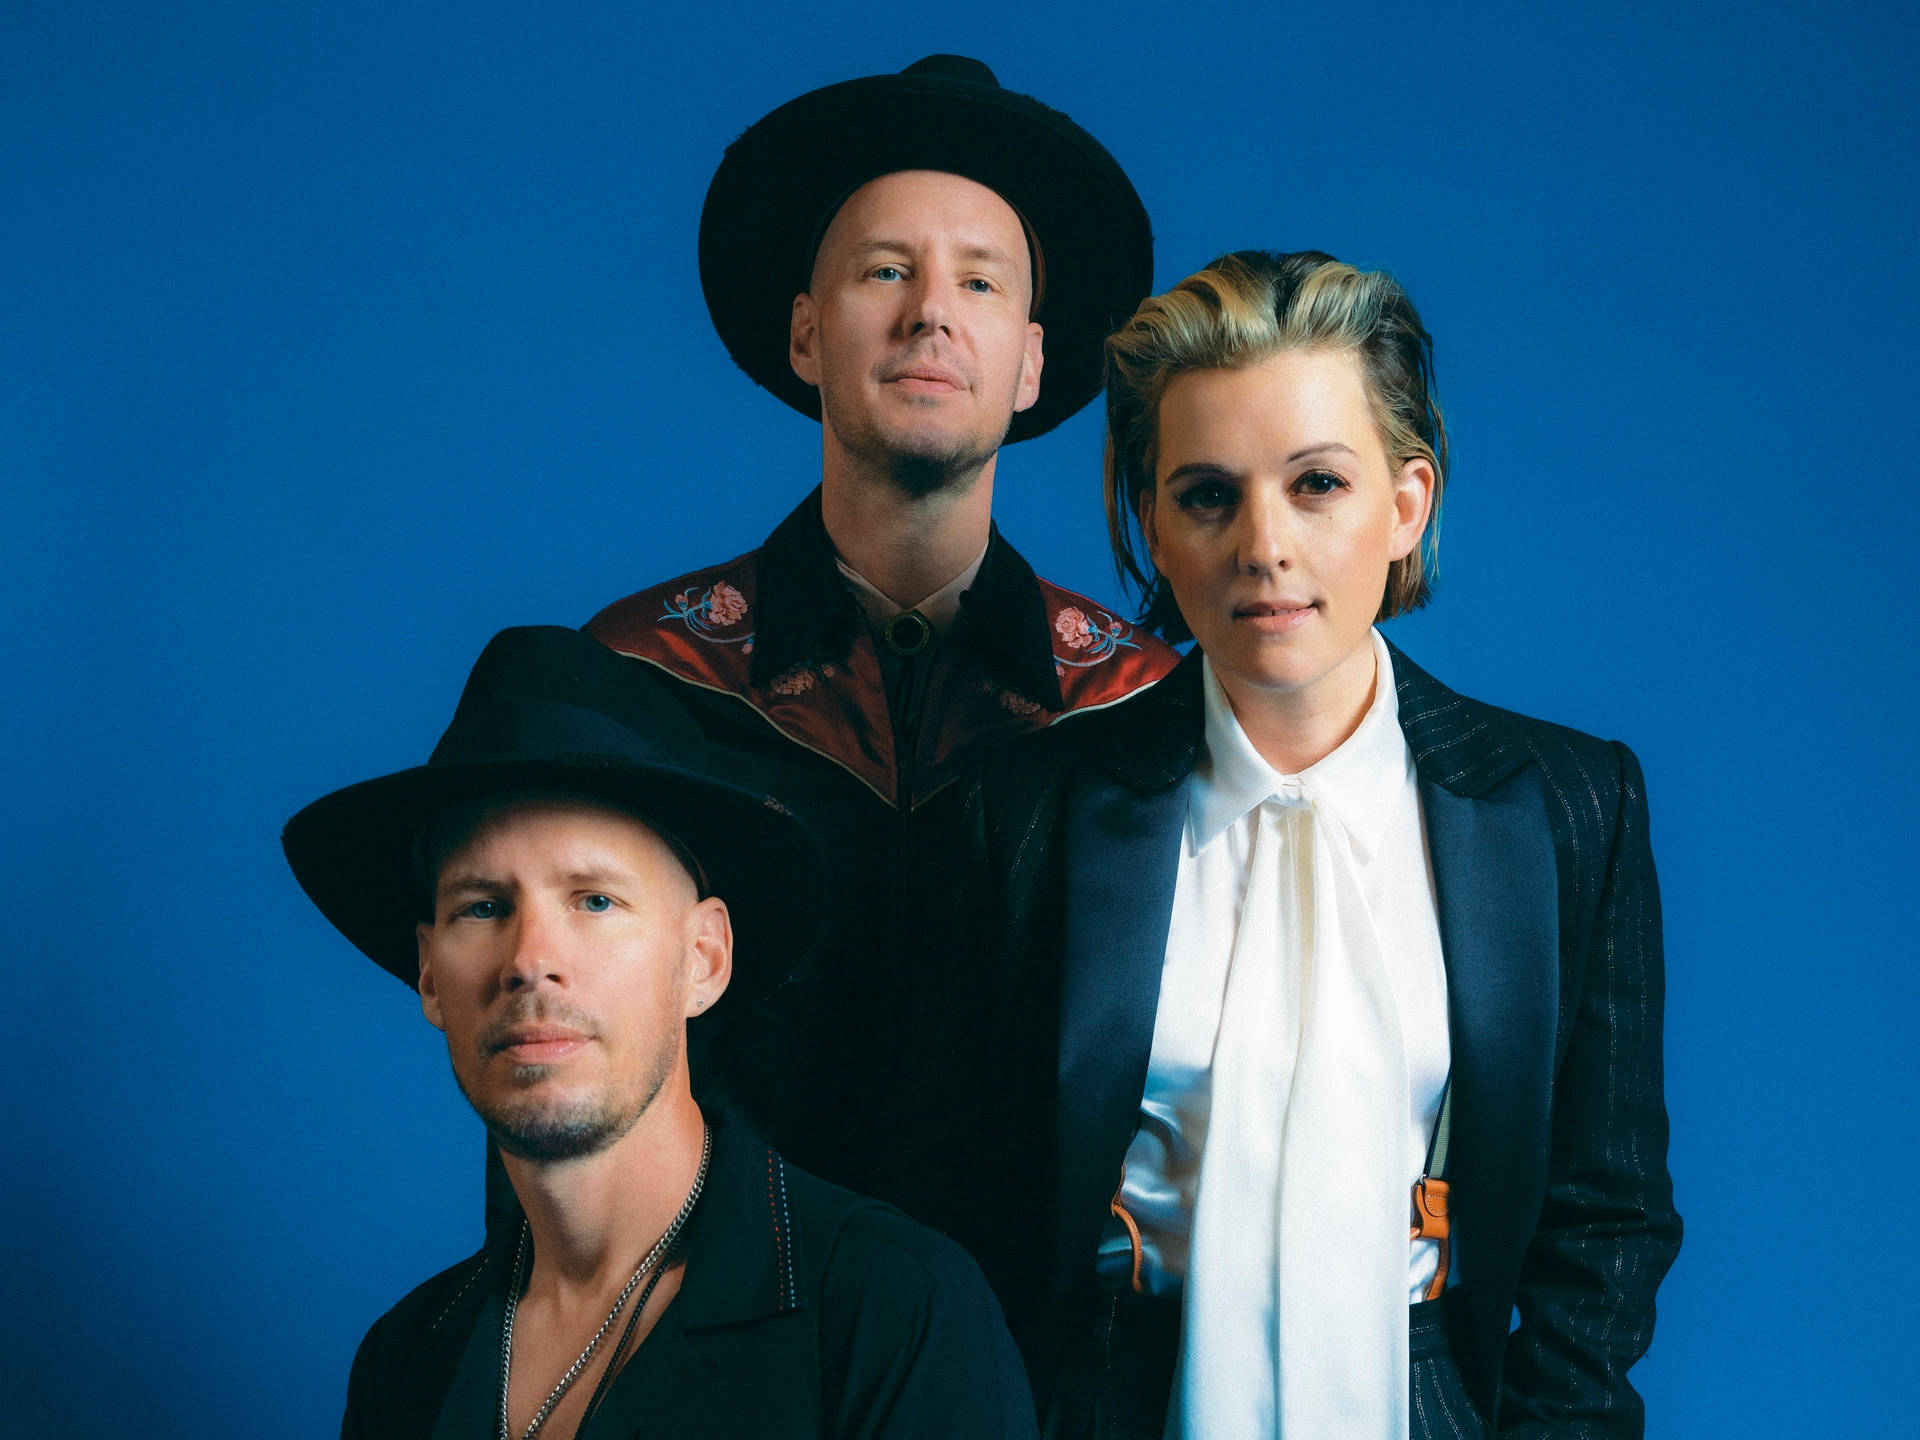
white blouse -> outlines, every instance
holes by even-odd
[[[1249,872],[1254,812],[1285,783],[1251,745],[1208,662],[1204,662],[1205,751],[1192,777],[1140,1125],[1127,1154],[1121,1200],[1141,1231],[1141,1281],[1148,1293],[1175,1293],[1184,1283],[1200,1162],[1207,1131],[1215,1046]],[[1409,1084],[1405,1133],[1405,1181],[1408,1191],[1421,1174],[1450,1066],[1446,975],[1416,774],[1400,727],[1389,652],[1375,630],[1378,681],[1370,707],[1355,732],[1337,749],[1303,773],[1349,836],[1403,1028]],[[1132,1240],[1116,1217],[1103,1236],[1098,1265],[1104,1274],[1131,1274]],[[1438,1265],[1437,1243],[1419,1240],[1410,1247],[1408,1301],[1419,1301]],[[1448,1282],[1459,1277],[1457,1246]]]

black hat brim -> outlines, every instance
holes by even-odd
[[[415,924],[427,918],[414,846],[431,818],[464,801],[527,792],[564,792],[628,811],[670,834],[698,860],[710,892],[726,900],[735,936],[733,979],[715,1012],[736,1017],[784,980],[809,947],[819,901],[816,847],[810,833],[791,813],[761,794],[677,767],[586,755],[470,764],[431,764],[347,787],[306,806],[284,828],[283,847],[300,885],[325,916],[363,953],[411,987],[419,982]]]
[[[819,393],[793,373],[789,360],[791,301],[808,288],[807,251],[827,213],[868,180],[901,170],[922,169],[958,174],[995,190],[1027,219],[1039,241],[1045,262],[1044,365],[1038,402],[1013,416],[1007,443],[1042,435],[1077,411],[1101,390],[1103,340],[1129,318],[1152,284],[1152,240],[1149,219],[1129,179],[1101,144],[1066,116],[1025,95],[941,74],[912,72],[847,81],[797,98],[756,123],[729,148],[707,194],[698,243],[702,282],[713,323],[734,359],[747,374],[797,411],[820,418]]]

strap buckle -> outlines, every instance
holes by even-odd
[[[1446,1180],[1424,1174],[1412,1187],[1410,1240],[1428,1239],[1437,1242],[1438,1262],[1434,1277],[1423,1294],[1424,1301],[1439,1299],[1445,1289],[1450,1259],[1450,1189]]]

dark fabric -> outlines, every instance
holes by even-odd
[[[1183,1303],[1179,1295],[1154,1296],[1109,1290],[1089,1282],[1065,1301],[1066,1318],[1053,1332],[1059,1346],[1041,1369],[1048,1379],[1047,1390],[1036,1396],[1045,1440],[1161,1440],[1178,1355]]]
[[[1045,1440],[1161,1440],[1178,1356],[1182,1317],[1182,1297],[1113,1292],[1089,1283],[1067,1301],[1073,1318],[1052,1332],[1067,1347],[1050,1357],[1048,1389],[1038,1397]],[[1409,1411],[1411,1440],[1478,1440],[1486,1434],[1485,1422],[1469,1397],[1453,1355],[1468,1321],[1464,1293],[1456,1287],[1442,1300],[1416,1303],[1409,1308]]]
[[[1409,1440],[1482,1440],[1489,1433],[1484,1417],[1469,1396],[1454,1354],[1465,1345],[1459,1333],[1467,1318],[1461,1290],[1454,1289],[1442,1300],[1417,1303],[1411,1307],[1409,1321]]]
[[[979,917],[969,908],[984,879],[985,839],[962,784],[949,784],[910,807],[890,805],[834,759],[795,743],[734,694],[684,682],[647,663],[628,661],[628,705],[683,712],[734,768],[738,781],[781,797],[808,823],[827,862],[824,940],[775,993],[744,1012],[734,1009],[716,1043],[692,1036],[695,1092],[731,1108],[796,1164],[861,1193],[876,1196],[971,1247],[999,1243],[996,1219],[977,1203],[976,1158],[948,1144],[947,1117],[972,1088],[964,1069],[976,1057],[974,1039],[1026,1021],[1000,1012],[1020,989],[970,970]],[[1039,579],[996,530],[956,620],[915,663],[935,667],[918,710],[930,727],[960,688],[1005,683],[1049,710],[1063,704]],[[753,668],[777,675],[801,660],[839,661],[872,641],[857,600],[838,576],[816,493],[801,503],[758,552]],[[490,1225],[510,1194],[489,1150]],[[903,771],[914,766],[918,736],[906,734],[898,747]],[[915,793],[908,775],[897,793]],[[1085,723],[1075,715],[1056,729]],[[835,684],[852,682],[844,666]]]
[[[896,1437],[1028,1437],[1036,1433],[1025,1375],[994,1299],[975,1266],[958,1247],[890,1209],[795,1170],[725,1115],[714,1115],[714,1148],[707,1189],[686,1231],[686,1267],[680,1292],[616,1378],[586,1433],[590,1437]],[[517,1226],[504,1226],[479,1254],[417,1288],[371,1328],[354,1361],[342,1434],[366,1439],[491,1434],[497,1412],[500,1327]]]
[[[1468,1301],[1453,1354],[1477,1409],[1529,1434],[1624,1437],[1642,1434],[1642,1406],[1625,1374],[1651,1341],[1654,1291],[1677,1251],[1681,1228],[1671,1200],[1661,1062],[1662,960],[1658,902],[1640,768],[1626,748],[1458,696],[1393,652],[1401,720],[1419,775],[1448,973],[1456,1103],[1449,1170]],[[1003,1188],[982,1197],[1008,1238],[976,1248],[1045,1394],[1069,1297],[1088,1271],[1137,1113],[1156,1007],[1187,781],[1203,742],[1199,653],[1151,690],[1089,719],[1070,745],[1047,733],[998,751],[968,795],[987,838],[990,880],[967,904],[980,918],[976,968],[983,983],[1016,988],[1023,1017],[966,1059],[981,1083],[976,1104],[949,1129]]]

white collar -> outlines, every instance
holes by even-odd
[[[961,596],[973,583],[985,558],[987,547],[983,545],[981,552],[956,576],[930,595],[911,606],[900,605],[877,588],[836,555],[835,564],[841,575],[849,584],[871,623],[881,626],[909,609],[917,610],[936,631],[944,630],[958,613]]]
[[[1299,805],[1305,799],[1329,812],[1347,834],[1361,864],[1367,863],[1378,849],[1401,788],[1408,784],[1411,756],[1398,723],[1398,706],[1390,654],[1377,628],[1370,631],[1377,663],[1373,700],[1355,731],[1329,755],[1294,776],[1278,772],[1258,753],[1240,725],[1209,660],[1203,657],[1205,755],[1196,767],[1190,791],[1187,839],[1196,853],[1268,798]]]

